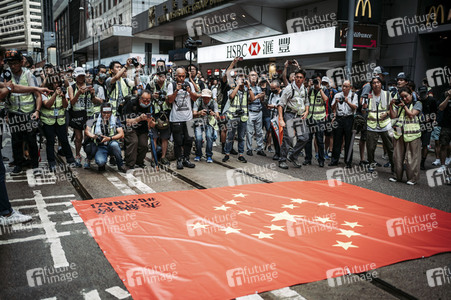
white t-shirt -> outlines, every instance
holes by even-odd
[[[186,90],[180,89],[177,94],[176,98],[172,104],[172,109],[169,118],[169,122],[185,122],[193,119],[192,107],[192,103],[190,95]],[[168,85],[167,94],[168,97],[172,95],[174,92],[173,88],[176,87],[176,83]],[[189,84],[192,92],[195,91],[194,87],[191,82]]]
[[[344,93],[340,92],[335,95],[331,105],[333,106],[334,105],[336,101],[338,101],[337,106],[336,112],[337,116],[349,116],[354,114],[354,112],[348,104],[343,101],[341,104],[337,99],[344,98],[345,98]],[[356,94],[351,91],[350,90],[347,97],[352,97],[351,101],[348,99],[349,102],[357,106],[358,106],[358,98]]]

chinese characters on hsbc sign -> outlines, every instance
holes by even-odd
[[[203,47],[198,49],[198,62],[202,63],[230,61],[237,57],[242,57],[246,59],[250,59],[267,58],[281,56],[286,56],[301,55],[344,51],[343,49],[335,48],[335,28],[325,28],[319,30],[300,32],[258,39],[243,41],[208,47]]]

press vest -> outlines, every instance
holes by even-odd
[[[394,134],[394,139],[399,139],[402,135],[405,142],[410,142],[416,139],[421,137],[421,129],[419,120],[418,116],[411,118],[405,118],[405,109],[402,109],[394,126],[395,127]],[[413,106],[412,102],[409,107],[409,110],[411,110]]]
[[[291,92],[290,90],[291,95],[287,100],[286,109],[287,109],[293,113],[300,115],[304,113],[305,111],[305,101],[307,98],[307,92],[304,86],[302,85],[300,90],[299,92],[297,88],[293,87],[294,83],[292,83],[291,86]],[[302,88],[304,91],[304,98],[302,98]]]
[[[103,128],[102,124],[103,124],[102,120],[100,120],[101,124],[100,123],[102,134],[108,137],[111,137],[115,135],[116,133],[116,127],[110,126],[108,126],[108,132],[106,133],[102,130]],[[97,121],[95,123],[94,121],[92,128],[91,127],[91,132],[94,136],[95,134],[95,130],[97,126],[97,122],[99,122]],[[97,144],[97,142],[98,141],[94,140],[94,143]]]
[[[53,105],[52,105],[50,109],[46,108],[44,105],[42,106],[40,116],[43,123],[50,126],[55,124],[57,121],[58,125],[64,125],[66,120],[65,115],[65,110],[63,106],[63,101],[61,96],[56,96],[56,98]],[[53,95],[49,95],[49,100],[52,96]]]
[[[113,114],[116,114],[118,105],[121,104],[124,99],[128,94],[129,96],[129,88],[124,79],[120,78],[119,80],[115,82],[115,87],[109,96],[109,102],[111,103],[112,107]],[[121,99],[117,99],[119,98],[119,83],[121,89],[123,98]],[[120,100],[119,104],[118,102]]]
[[[80,111],[85,110],[87,111],[87,115],[88,117],[93,116],[94,113],[92,100],[91,97],[91,93],[87,92],[88,93],[80,94],[77,101],[73,106],[72,104],[72,110],[75,111]],[[72,85],[74,95],[75,95],[78,89],[78,87],[76,84]]]
[[[10,95],[10,99],[8,108],[9,112],[18,113],[27,113],[25,114],[31,113],[35,111],[35,101],[33,93],[13,93]],[[16,82],[17,84],[25,86],[30,86],[28,80],[29,76],[31,76],[28,71],[22,70],[22,73],[20,77],[19,82]]]
[[[310,95],[310,108],[312,108],[309,112],[308,118],[313,117],[314,120],[323,120],[326,116],[325,104],[322,98],[321,93],[322,92],[318,91],[315,98],[315,96],[314,90]]]
[[[238,91],[229,108],[226,114],[229,119],[233,119],[233,113],[234,113],[240,108],[244,110],[244,114],[240,117],[242,122],[246,122],[248,119],[248,111],[247,106],[248,90],[247,92],[246,90],[242,92],[242,97],[241,106],[240,104],[240,100],[239,93],[242,91]]]
[[[391,120],[388,113],[390,102],[390,95],[388,91],[381,91],[381,100],[379,101],[379,105],[376,106],[376,102],[374,96],[372,92],[368,95],[368,111],[367,126],[373,129],[376,129],[378,124],[380,129],[382,129],[389,125]],[[385,95],[385,101],[383,101],[382,93],[386,94]],[[381,115],[383,113],[387,113],[384,119]]]

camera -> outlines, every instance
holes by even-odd
[[[243,116],[245,112],[244,113],[244,109],[240,108],[238,109],[232,114],[234,118],[235,117],[239,117]]]
[[[96,136],[95,140],[98,145],[101,145],[102,143],[103,137],[99,136]]]
[[[316,79],[313,79],[313,85],[319,85],[319,83],[318,79],[314,78]]]
[[[339,97],[341,98],[338,98],[339,103],[343,103],[345,100],[345,98],[343,97]]]
[[[165,101],[166,97],[166,92],[162,90],[161,90],[159,91],[158,92],[158,99],[157,101],[162,104]]]
[[[139,65],[139,63],[137,59],[133,57],[132,56],[131,61],[135,68],[137,68]]]
[[[11,81],[12,77],[12,74],[10,70],[5,70],[2,75],[2,76],[6,82]]]
[[[183,84],[182,82],[182,89],[186,91],[187,89],[187,88],[191,87],[190,86],[188,82],[184,82]]]
[[[60,87],[62,93],[64,94],[62,95],[65,95],[67,91],[65,87],[63,86]]]
[[[396,104],[394,105],[399,105],[401,103],[401,99],[399,98],[400,97],[396,98],[394,103]]]

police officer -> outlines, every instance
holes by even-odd
[[[7,106],[12,139],[13,154],[15,165],[11,175],[21,175],[24,162],[23,149],[23,142],[28,143],[32,166],[35,175],[41,172],[38,168],[38,162],[39,158],[37,142],[36,141],[37,119],[39,118],[42,101],[41,94],[37,92],[33,93],[10,93],[9,102]],[[16,50],[10,50],[5,53],[5,58],[9,65],[12,73],[12,81],[16,84],[27,86],[35,86],[36,80],[29,70],[23,69],[23,57],[22,53]]]

